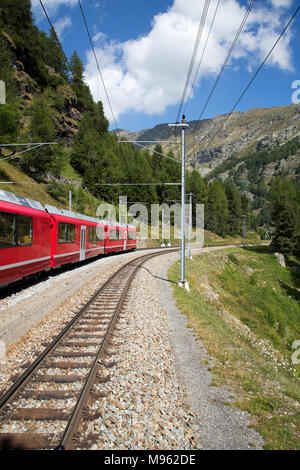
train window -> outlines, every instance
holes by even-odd
[[[136,240],[136,232],[131,230],[132,231],[128,231],[128,239],[131,240]]]
[[[32,217],[22,215],[18,215],[18,246],[27,246],[32,244]]]
[[[73,243],[75,239],[75,224],[67,224],[67,243]]]
[[[119,239],[117,237],[117,230],[113,229],[110,229],[109,236],[109,240],[115,240]]]
[[[96,236],[98,241],[102,241],[105,240],[105,227],[101,226],[98,225],[96,229]]]
[[[16,246],[16,222],[17,216],[13,214],[8,213],[0,212],[0,248],[11,247]]]
[[[60,221],[58,228],[58,243],[73,243],[75,239],[75,224],[61,223]]]
[[[59,223],[58,228],[58,243],[66,243],[66,239],[67,225],[66,223]]]
[[[96,246],[96,227],[89,227],[88,230],[88,242],[92,242],[94,247]]]

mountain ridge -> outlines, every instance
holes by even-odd
[[[218,115],[213,118],[189,122],[190,126],[187,130],[186,137],[186,152],[189,157],[187,166],[198,170],[203,177],[207,175],[226,160],[232,158],[239,158],[253,151],[260,151],[266,148],[284,143],[300,134],[300,104],[295,104],[281,106],[275,106],[268,108],[253,108],[244,112],[236,111],[231,114],[225,126],[221,128],[222,124],[228,118],[229,114]],[[135,132],[121,130],[115,131],[119,136],[128,140],[167,140],[162,146],[164,151],[173,150],[175,154],[180,155],[180,148],[169,145],[168,140],[177,140],[180,144],[180,135],[176,135],[167,123],[155,125],[152,129],[145,129]],[[212,136],[219,130],[214,140],[210,142]]]

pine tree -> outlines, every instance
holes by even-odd
[[[20,159],[19,164],[24,171],[30,174],[36,179],[41,179],[49,173],[59,175],[63,163],[62,158],[62,148],[56,145],[52,147],[47,145],[31,151],[25,154]],[[28,140],[33,143],[36,142],[52,142],[56,141],[55,128],[54,123],[48,105],[47,100],[43,96],[34,102],[31,112],[31,121],[28,136]]]
[[[239,191],[237,187],[230,185],[226,184],[225,189],[228,202],[228,226],[227,233],[232,234],[230,235],[235,235],[241,232],[241,218],[242,214],[241,201],[241,196]]]
[[[83,111],[89,110],[94,112],[94,104],[92,96],[89,87],[85,82],[84,75],[84,66],[75,49],[73,53],[69,62],[72,75],[70,78],[70,82],[71,86],[77,97],[79,108]]]
[[[277,177],[274,180],[270,191],[272,218],[275,229],[274,236],[271,243],[272,249],[281,253],[288,255],[295,253],[298,241],[297,238],[297,232],[299,224],[298,217],[299,213],[299,209],[297,206],[296,191],[293,182],[288,178]]]
[[[221,236],[225,236],[227,232],[228,224],[228,201],[226,195],[225,190],[221,182],[215,179],[208,187],[207,199],[207,204],[205,210],[205,227],[206,229],[216,233]]]

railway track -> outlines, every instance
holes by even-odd
[[[95,413],[91,416],[86,405],[92,399],[101,399],[104,393],[98,390],[97,385],[107,381],[109,376],[109,370],[116,363],[110,358],[116,354],[118,345],[114,339],[114,333],[122,311],[126,305],[126,300],[133,279],[140,266],[151,258],[167,252],[163,251],[144,255],[124,265],[101,287],[71,321],[22,375],[0,400],[0,449],[72,449],[86,447],[86,438],[77,433],[81,423],[95,418]]]

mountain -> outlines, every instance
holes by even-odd
[[[235,160],[254,152],[260,152],[265,149],[283,144],[300,134],[300,104],[292,104],[292,105],[268,108],[261,108],[251,109],[245,112],[234,112],[230,115],[219,115],[213,118],[200,121],[190,121],[186,134],[186,150],[188,166],[198,170],[202,176],[209,176],[210,172],[229,160]],[[172,148],[175,153],[180,157],[180,146],[168,144],[168,140],[180,142],[180,135],[177,130],[176,134],[167,124],[159,124],[152,129],[148,129],[133,133],[124,130],[117,132],[120,136],[125,137],[129,140],[167,140],[162,146],[164,151],[168,151]],[[283,165],[288,170],[290,165]]]

